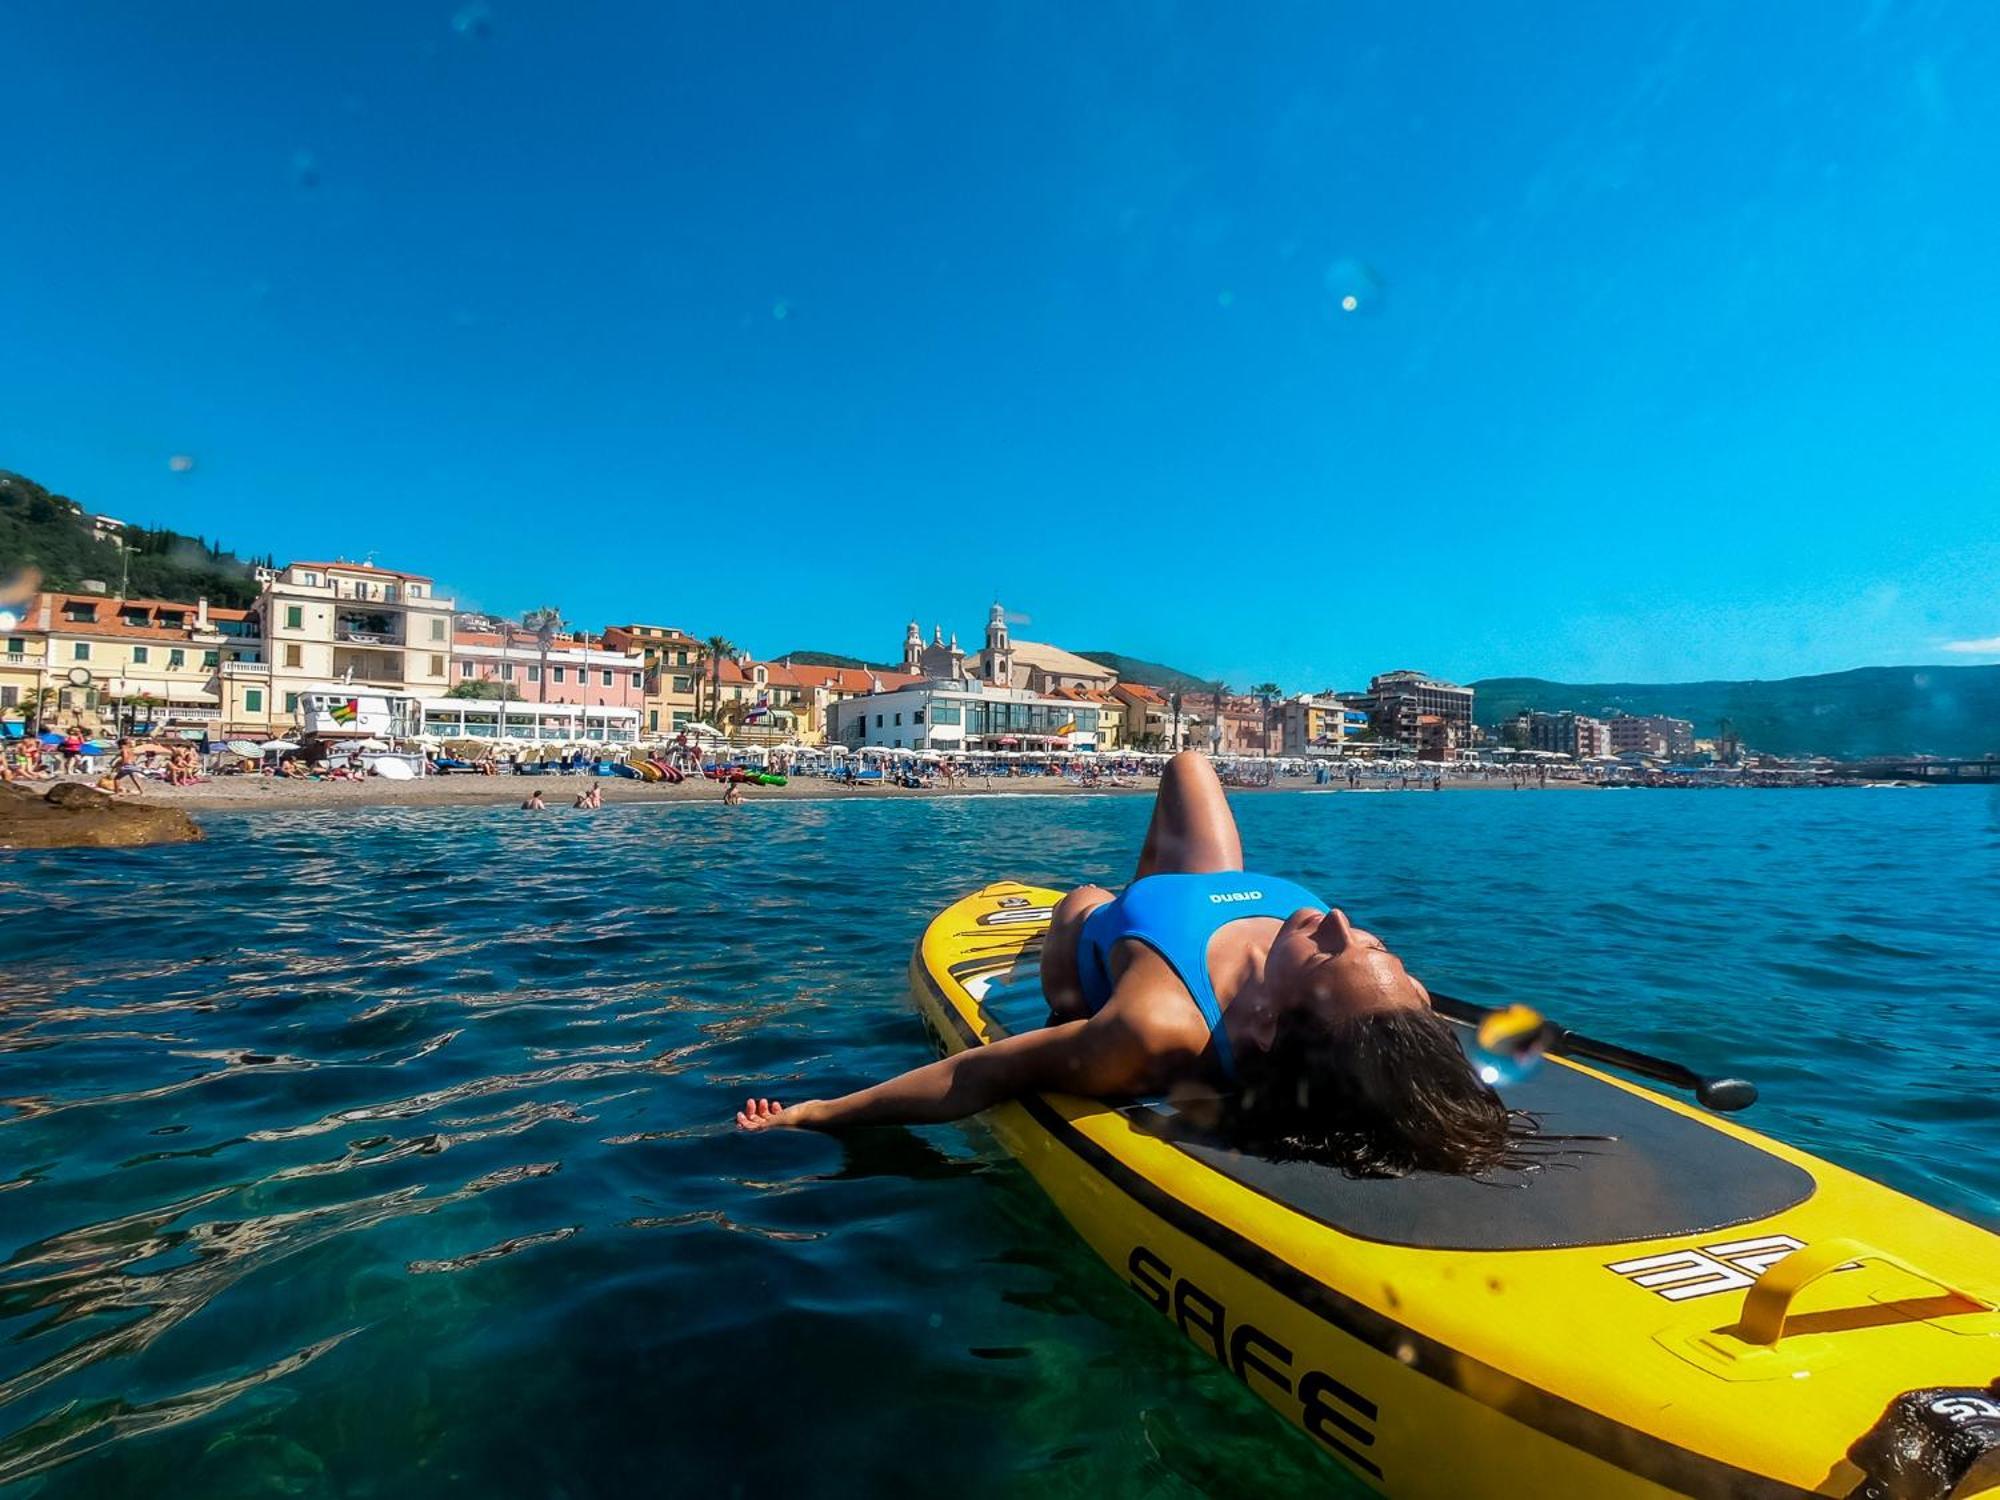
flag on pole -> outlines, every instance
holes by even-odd
[[[330,716],[337,724],[348,725],[354,723],[358,714],[358,699],[350,699],[343,703],[335,703],[330,710]]]

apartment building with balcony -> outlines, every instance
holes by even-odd
[[[702,642],[678,627],[634,623],[606,627],[601,638],[608,649],[640,653],[644,677],[643,730],[648,735],[671,736],[699,718],[699,680],[705,669]]]
[[[261,647],[239,649],[234,660],[225,662],[221,687],[224,722],[229,732],[246,734],[289,730],[294,726],[299,695],[313,686],[339,683],[404,691],[426,697],[442,696],[450,685],[454,607],[451,598],[437,595],[428,576],[343,561],[294,562],[279,570],[259,570],[262,593],[251,612],[261,628]]]
[[[1294,756],[1342,754],[1349,737],[1368,727],[1368,714],[1342,701],[1332,692],[1317,694],[1299,694],[1278,705],[1282,734],[1282,753]]]
[[[449,682],[453,687],[476,681],[491,684],[509,696],[526,701],[640,709],[645,699],[643,656],[638,650],[621,650],[574,635],[553,636],[545,649],[536,631],[495,621],[498,629],[454,629]]]
[[[218,674],[229,641],[239,637],[248,617],[245,611],[211,608],[204,599],[195,603],[83,593],[46,592],[32,596],[18,622],[0,642],[0,709],[23,714],[40,707],[46,722],[204,732],[217,726],[221,718]]]
[[[1413,752],[1436,749],[1442,741],[1454,749],[1476,744],[1473,722],[1473,689],[1406,669],[1375,675],[1366,693],[1345,693],[1338,695],[1343,703],[1367,714],[1370,726],[1381,739]],[[1438,724],[1424,724],[1425,716],[1434,717]]]

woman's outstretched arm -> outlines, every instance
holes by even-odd
[[[860,1125],[937,1123],[964,1118],[1029,1092],[1052,1089],[1102,1098],[1144,1092],[1154,1084],[1162,1059],[1113,1012],[1029,1032],[989,1045],[968,1049],[866,1089],[831,1100],[809,1100],[787,1107],[769,1099],[752,1098],[736,1116],[739,1127],[750,1130],[783,1127],[831,1130]]]

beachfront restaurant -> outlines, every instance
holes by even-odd
[[[452,698],[426,698],[422,700],[422,733],[442,740],[483,739],[551,743],[595,742],[633,745],[639,738],[641,711],[638,707]]]
[[[1089,704],[978,684],[930,682],[920,685],[847,698],[830,705],[833,741],[847,748],[904,749],[960,753],[992,751],[1095,752],[1098,737],[1099,711]]]

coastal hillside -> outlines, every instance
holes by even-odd
[[[1500,678],[1475,681],[1475,713],[1481,725],[1495,726],[1525,710],[1668,715],[1693,720],[1697,736],[1715,736],[1725,719],[1749,748],[1782,755],[1821,754],[1848,759],[1916,753],[1969,757],[2000,751],[2000,665],[1989,666],[1865,668],[1836,673],[1763,681],[1709,681],[1674,684],[1570,684],[1531,678]]]
[[[1155,662],[1110,651],[1082,651],[1075,654],[1115,671],[1121,681],[1132,682],[1162,690],[1207,691],[1213,688],[1213,681]]]
[[[791,663],[796,665],[865,670],[873,670],[872,665],[856,657],[837,653],[803,650],[780,653],[774,660]]]
[[[106,536],[100,539],[89,514],[79,504],[19,475],[0,470],[0,578],[9,578],[31,568],[40,574],[41,586],[56,591],[77,591],[85,580],[101,581],[115,591],[123,580],[127,595],[192,603],[202,597],[222,607],[243,608],[253,603],[259,590],[251,575],[251,563],[206,540],[163,529],[127,526],[122,531],[124,546]]]

